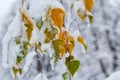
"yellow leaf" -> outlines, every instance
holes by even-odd
[[[68,45],[68,51],[70,54],[70,56],[72,52],[74,47],[74,40],[72,36],[68,33],[67,33]]]
[[[83,38],[81,37],[83,36],[78,36],[78,42],[80,42],[83,46],[85,50],[86,52],[88,48]]]
[[[22,18],[24,22],[24,24],[27,29],[26,30],[28,40],[29,42],[32,36],[33,26],[33,25],[27,14],[22,10],[20,8],[20,11]]]
[[[17,75],[18,74],[22,75],[22,68],[17,69],[14,67],[13,66],[12,70],[15,78]]]
[[[69,52],[71,56],[71,52],[72,53],[74,46],[74,41],[73,37],[68,33],[70,32],[65,31],[61,31],[59,35],[59,39],[63,40],[65,44],[65,49],[64,47],[65,51],[65,52]]]
[[[64,23],[65,12],[60,8],[54,8],[53,10],[52,8],[51,17],[55,25],[61,30],[62,27]]]
[[[41,50],[41,45],[40,41],[37,45],[37,51],[40,52]]]
[[[86,9],[87,10],[91,12],[92,8],[94,4],[94,0],[84,0],[84,4]]]

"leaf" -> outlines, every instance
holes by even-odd
[[[52,40],[53,36],[53,35],[51,31],[47,31],[49,30],[47,28],[44,33],[45,33],[46,37],[44,42],[47,43],[48,43]]]
[[[43,22],[41,18],[40,20],[36,22],[36,25],[39,30],[41,30],[42,26],[43,26]]]
[[[28,46],[31,44],[27,41],[23,41],[22,44],[23,49],[27,51],[28,51]]]
[[[16,44],[20,44],[21,42],[21,40],[20,40],[22,36],[18,36],[14,38],[16,39],[15,40]]]
[[[86,12],[84,10],[84,12],[80,9],[77,10],[77,14],[83,22],[84,20],[85,22],[86,16]]]
[[[41,50],[41,45],[40,41],[37,45],[37,51],[40,52]]]
[[[20,75],[22,75],[22,68],[20,68],[19,71]]]
[[[63,40],[57,39],[53,41],[53,45],[56,55],[61,55],[62,57],[65,53],[65,42]]]
[[[75,44],[74,39],[71,35],[67,33],[68,46],[68,52],[71,54],[73,50]]]
[[[46,36],[45,41],[43,42],[48,43],[54,38],[55,38],[56,34],[58,34],[58,32],[57,28],[52,27],[52,28],[51,32],[50,30],[47,29],[49,28],[46,29],[44,33]]]
[[[92,15],[88,15],[88,18],[90,25],[93,21],[94,17]]]
[[[63,80],[71,80],[71,75],[67,72],[63,73],[62,76]]]
[[[92,8],[94,4],[94,0],[84,0],[84,4],[86,9],[87,10],[91,12],[92,10]]]
[[[69,55],[66,59],[66,65],[68,61],[69,62],[73,60],[74,60],[74,56],[73,55]]]
[[[26,50],[22,50],[21,52],[20,50],[20,54],[24,55],[23,56],[23,58],[25,58],[28,52]]]
[[[18,74],[22,75],[22,68],[18,68],[18,69],[14,67],[12,67],[12,71],[15,78],[17,75]]]
[[[12,69],[14,76],[15,78],[17,76],[18,70],[17,68],[16,70],[14,66]]]
[[[81,37],[83,36],[78,36],[78,42],[80,42],[83,46],[85,50],[86,52],[88,48],[88,47],[85,42],[83,38]]]
[[[32,23],[32,22],[28,16],[24,11],[20,9],[20,11],[22,18],[24,22],[24,24],[27,29],[26,30],[28,40],[29,42],[32,36],[33,27],[34,27]]]
[[[51,17],[55,25],[61,30],[62,27],[64,23],[65,12],[60,8],[54,8],[53,10],[52,8]]]
[[[76,72],[76,70],[77,72],[80,66],[80,62],[77,60],[72,60],[68,62],[67,60],[66,64],[67,68],[71,75],[74,76],[74,75]]]
[[[21,56],[17,56],[17,64],[20,64],[23,59]]]
[[[64,40],[66,40],[66,31],[61,31],[59,34],[59,39]]]

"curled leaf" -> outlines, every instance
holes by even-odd
[[[86,52],[88,48],[88,47],[85,42],[83,38],[81,37],[83,36],[78,36],[78,42],[80,42],[83,46],[85,50]]]
[[[64,23],[65,12],[60,8],[54,8],[53,10],[52,8],[51,17],[55,25],[61,30],[62,27]]]

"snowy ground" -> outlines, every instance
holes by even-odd
[[[78,73],[74,76],[73,80],[103,80],[111,74],[116,71],[119,71],[120,69],[120,10],[119,12],[120,6],[120,1],[118,0],[95,0],[95,6],[93,11],[94,13],[94,18],[95,18],[94,22],[90,28],[85,28],[87,27],[83,24],[81,27],[82,34],[86,40],[89,47],[89,52],[88,50],[87,54],[83,54],[80,49],[82,48],[78,48],[74,51],[76,58],[80,60],[81,62],[81,67]],[[10,23],[13,17],[13,16],[10,17],[11,14],[15,15],[13,14],[15,13],[10,12],[15,1],[16,0],[0,0],[0,11],[1,9],[0,16],[0,80],[11,80],[9,79],[14,80],[12,79],[11,79],[11,75],[7,73],[10,73],[10,71],[8,68],[7,70],[2,67],[1,66],[1,52],[2,48],[1,41],[7,29],[8,24]],[[63,67],[63,71],[60,69],[62,64],[62,61],[60,61],[60,63],[56,65],[55,71],[50,72],[48,73],[51,73],[46,76],[50,79],[48,80],[53,80],[57,79],[59,80],[60,75],[64,70],[64,65]],[[7,76],[7,77],[4,76],[8,75]],[[110,80],[112,79],[107,79]],[[118,79],[113,79],[116,80]],[[17,80],[16,78],[15,80]]]

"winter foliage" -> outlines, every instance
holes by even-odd
[[[120,48],[120,43],[119,38],[120,40],[120,34],[119,29],[120,29],[119,25],[120,21],[119,16],[120,12],[119,9],[120,1],[118,0],[95,0],[94,6],[92,11],[93,15],[91,13],[86,13],[92,16],[90,18],[86,17],[88,22],[82,20],[80,15],[84,15],[79,13],[79,11],[81,10],[85,11],[85,6],[79,6],[85,4],[80,2],[81,1],[74,2],[74,0],[69,1],[65,0],[62,0],[62,3],[63,9],[66,13],[64,22],[65,30],[69,31],[69,32],[77,42],[75,42],[75,47],[73,48],[72,55],[75,57],[73,58],[80,61],[80,67],[77,71],[72,78],[72,80],[105,80],[105,78],[112,74],[112,73],[120,70],[120,58],[119,54]],[[37,56],[35,51],[37,49],[34,47],[29,50],[29,54],[26,58],[22,60],[22,67],[21,65],[23,71],[22,71],[24,75],[20,75],[19,70],[17,70],[18,74],[17,73],[17,77],[13,78],[11,75],[11,72],[14,77],[11,66],[10,68],[6,68],[2,67],[2,63],[1,59],[3,55],[2,54],[2,42],[0,42],[0,71],[0,79],[5,80],[18,80],[22,76],[22,80],[34,80],[37,75],[41,74],[45,76],[50,80],[59,80],[66,79],[70,80],[71,79],[71,75],[69,73],[66,68],[65,61],[64,57],[68,57],[70,55],[66,54],[61,60],[61,56],[57,63],[54,63],[55,57],[50,58],[54,53],[54,49],[51,50],[51,45],[49,44],[41,45],[41,51],[42,49],[44,54],[39,54],[41,55]],[[8,31],[8,29],[10,25],[14,20],[16,15],[18,15],[20,6],[21,6],[21,2],[17,0],[17,3],[12,4],[10,4],[16,0],[6,0],[8,1],[2,0],[0,4],[0,9],[2,10],[0,14],[0,41],[2,41],[5,35]],[[84,39],[86,41],[84,41],[87,45],[87,51],[85,54],[82,52],[85,52],[84,46],[79,44],[76,34],[81,35]],[[114,80],[117,78],[119,80],[119,71],[118,73],[114,75],[114,74],[107,79]],[[13,43],[10,43],[11,47],[15,50],[12,44],[17,42],[14,41],[20,38],[19,36],[14,38],[12,39],[14,39]],[[39,22],[39,20],[41,25],[41,18],[40,20],[37,16],[33,19],[38,18],[38,22],[35,23],[35,26],[39,24]],[[37,13],[37,8],[39,7],[36,7],[36,12],[31,12],[31,14],[27,17],[31,18],[30,15]],[[35,39],[37,35],[35,33],[32,35],[36,35],[32,38],[31,43]],[[92,25],[88,25],[93,19],[92,15],[93,17],[94,15],[94,21]],[[74,8],[73,6],[71,10],[71,4],[74,4]],[[76,13],[78,8],[81,8],[78,12],[78,13]],[[28,36],[26,34],[26,27],[24,36]],[[86,25],[91,27],[86,28]],[[46,50],[47,49],[50,51],[46,52]],[[39,4],[37,3],[33,3],[33,5],[35,4]],[[39,48],[37,51],[40,52]],[[30,59],[29,58],[29,57],[34,57]],[[31,8],[35,10],[32,6]],[[41,11],[40,13],[36,15],[40,15]],[[30,62],[26,62],[28,61],[28,58]],[[25,13],[27,12],[25,9]],[[35,54],[36,56],[34,56],[34,52]],[[13,58],[9,58],[9,60],[11,59]],[[41,7],[38,8],[41,9]],[[20,44],[23,45],[23,43]],[[33,53],[33,55],[30,54]],[[20,58],[19,57],[18,62]],[[27,3],[26,6],[27,8]],[[33,17],[35,16],[34,14]],[[19,39],[18,42],[19,44]],[[22,46],[21,49],[23,48]],[[45,78],[44,76],[43,79]]]
[[[6,68],[10,68],[14,78],[18,77],[20,79],[24,79],[31,65],[34,61],[34,57],[35,58],[39,61],[40,65],[42,65],[39,59],[43,56],[43,55],[48,54],[50,58],[50,63],[53,68],[57,62],[62,58],[66,66],[66,71],[62,76],[64,80],[68,79],[71,80],[71,79],[78,70],[80,66],[80,61],[75,59],[73,55],[73,50],[76,44],[78,43],[82,45],[85,51],[87,51],[87,46],[85,41],[80,33],[80,29],[75,31],[71,33],[69,29],[75,26],[70,26],[71,22],[68,21],[66,15],[71,13],[67,13],[64,7],[63,2],[64,1],[60,1],[54,0],[55,1],[49,0],[22,0],[17,2],[20,4],[17,10],[16,15],[14,19],[11,23],[8,28],[8,30],[4,37],[3,41],[2,58],[2,65]],[[70,11],[74,13],[73,14],[71,19],[75,16],[80,18],[82,21],[86,21],[86,18],[89,24],[92,23],[93,19],[92,13],[91,13],[94,2],[93,0],[75,0],[69,1],[65,1],[70,4]],[[39,80],[39,79],[43,80],[47,80],[47,79],[41,70],[37,77],[36,75],[35,80]],[[81,4],[80,6],[77,4]]]

